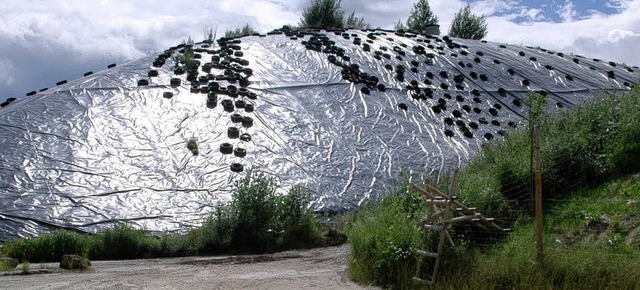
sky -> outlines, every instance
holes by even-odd
[[[226,31],[248,24],[260,32],[264,33],[283,26],[299,23],[302,11],[312,0],[187,0],[173,1],[139,0],[4,0],[0,4],[0,102],[9,97],[20,97],[30,91],[54,86],[57,81],[78,79],[84,72],[101,70],[111,63],[121,63],[159,52],[178,44],[190,36],[197,41],[204,39],[203,29],[208,26],[217,29],[218,37]],[[431,9],[438,16],[442,35],[446,35],[455,13],[465,5],[470,5],[474,13],[487,15],[488,33],[485,40],[518,45],[533,46],[633,65],[640,65],[640,0],[480,0],[472,1],[450,0],[429,0]],[[375,27],[391,29],[398,20],[405,21],[416,0],[342,0],[342,8],[349,13],[353,11]]]

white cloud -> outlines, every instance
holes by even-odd
[[[515,7],[519,6],[519,2],[512,0],[482,0],[480,1],[475,1],[471,6],[473,12],[477,14],[483,14],[487,16],[494,15],[498,13],[503,13],[511,10]]]
[[[572,46],[576,53],[588,56],[596,57],[602,59],[636,65],[640,64],[640,57],[637,53],[640,42],[640,33],[636,33],[628,30],[624,30],[614,29],[608,33],[605,37],[578,37],[574,42]]]
[[[12,62],[6,59],[1,59],[0,57],[0,86],[10,86],[14,84],[15,80],[12,76],[13,66]]]
[[[571,53],[582,54],[586,56],[636,65],[640,64],[640,56],[632,49],[640,47],[640,39],[637,34],[640,30],[640,1],[625,2],[626,9],[620,13],[612,15],[594,14],[587,19],[575,19],[569,22],[555,23],[551,21],[531,21],[523,23],[517,23],[510,21],[510,16],[488,17],[488,31],[487,40],[507,43],[541,47]]]
[[[563,6],[561,6],[560,10],[558,13],[561,18],[562,22],[571,22],[578,18],[578,13],[575,9],[573,2],[569,0],[567,0]]]

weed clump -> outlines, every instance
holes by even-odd
[[[191,137],[193,138],[190,138],[187,144],[187,149],[194,155],[198,155],[199,153],[199,151],[197,141],[195,137]]]

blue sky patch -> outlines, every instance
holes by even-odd
[[[624,6],[623,1],[595,0],[576,0],[572,1],[560,0],[507,0],[503,2],[511,3],[511,9],[497,12],[494,16],[512,16],[515,23],[544,21],[551,22],[564,22],[572,20],[577,20],[589,18],[594,14],[606,14],[608,15],[620,13]]]

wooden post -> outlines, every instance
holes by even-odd
[[[543,250],[543,224],[542,201],[542,180],[541,169],[540,146],[540,136],[539,127],[535,124],[535,157],[536,161],[535,178],[535,211],[536,233],[536,240],[537,260],[540,261],[542,260],[544,255]]]

